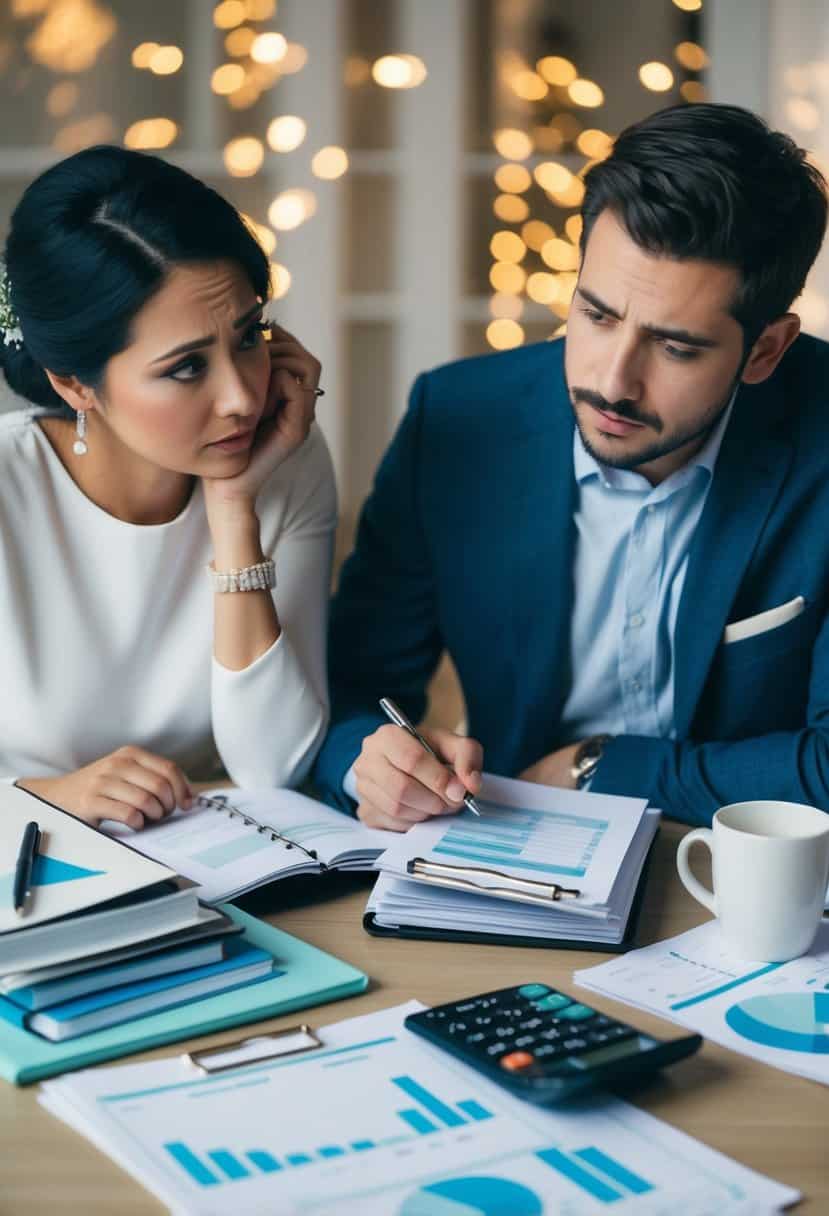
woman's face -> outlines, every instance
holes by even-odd
[[[262,307],[244,271],[231,261],[176,267],[158,292],[146,304],[132,321],[130,345],[108,362],[98,409],[101,421],[129,450],[161,468],[206,477],[231,477],[246,468],[256,428],[265,407],[271,364],[262,324]]]

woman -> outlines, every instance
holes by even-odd
[[[14,211],[6,251],[6,289],[0,325],[0,357],[18,409],[0,416],[0,774],[90,822],[119,819],[135,829],[192,800],[188,777],[211,775],[220,762],[235,783],[249,786],[297,784],[309,769],[327,722],[323,635],[337,505],[331,465],[322,436],[312,423],[320,366],[291,335],[262,319],[269,292],[268,260],[234,208],[200,181],[157,158],[113,147],[95,147],[68,158],[36,179]]]

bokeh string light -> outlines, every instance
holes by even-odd
[[[608,155],[614,143],[600,112],[606,100],[602,82],[592,79],[570,52],[526,58],[513,50],[498,60],[499,81],[513,101],[491,138],[499,161],[494,169],[490,283],[488,341],[499,349],[525,340],[523,325],[548,311],[556,333],[566,316],[577,270],[585,170]],[[270,25],[277,12],[277,0],[215,0],[205,9],[212,17],[216,42],[226,57],[204,82],[214,94],[205,104],[225,104],[233,111],[249,110],[284,77],[305,70],[309,50]],[[89,70],[112,41],[118,26],[110,6],[101,0],[13,0],[12,15],[36,20],[24,43],[32,61],[64,76]],[[323,140],[337,137],[334,132],[313,131],[314,145],[307,146],[309,131],[304,116],[280,114],[262,130],[254,115],[221,149],[226,173],[233,177],[255,177],[277,163],[273,155],[295,157],[285,165],[303,164],[293,183],[317,178],[320,196],[350,169],[347,149]],[[651,60],[638,67],[638,84],[653,94],[678,93],[686,102],[704,101],[708,54],[696,39],[703,0],[663,0],[680,11],[685,37],[674,45],[670,62]],[[421,57],[393,47],[387,53],[371,58],[351,54],[344,62],[342,79],[349,88],[418,89],[428,81],[428,66]],[[78,88],[64,78],[47,92],[46,111],[56,124],[55,146],[63,150],[118,136],[110,114],[80,116]],[[289,232],[313,219],[318,205],[317,192],[294,185],[278,192],[267,209],[270,227],[251,216],[244,217],[270,258],[275,252],[278,232]],[[182,47],[147,39],[130,52],[133,69],[159,77],[157,98],[164,98],[164,80],[187,68]],[[137,118],[121,136],[128,147],[163,150],[181,138],[178,124],[163,114]],[[810,78],[785,100],[786,112],[792,125],[805,132],[815,129],[819,116]],[[273,262],[274,284],[283,295],[292,285],[289,267]]]
[[[511,124],[494,129],[491,139],[499,159],[493,174],[496,191],[492,204],[493,218],[503,226],[490,235],[490,319],[485,328],[486,342],[499,351],[525,342],[527,324],[550,317],[549,337],[559,336],[564,330],[578,273],[582,222],[579,210],[585,196],[585,172],[612,152],[614,138],[599,117],[607,98],[601,82],[587,77],[573,57],[560,53],[547,54],[531,63],[515,50],[499,53],[498,78],[511,102],[504,112]],[[655,60],[640,64],[633,79],[651,93],[665,94],[675,90],[687,103],[706,99],[705,85],[698,77],[709,66],[709,55],[699,43],[686,37],[673,48],[675,65]],[[791,117],[805,128],[815,120],[808,98],[790,98]],[[703,0],[672,0],[684,13],[693,14],[701,10]],[[689,22],[688,33],[697,27]],[[523,114],[523,124],[515,119]]]

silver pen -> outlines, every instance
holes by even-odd
[[[387,698],[381,698],[379,702],[381,708],[392,723],[402,728],[418,741],[429,754],[445,767],[450,767],[440,758],[407,717],[394,702]],[[480,810],[472,794],[466,793],[463,799],[464,804],[468,810],[477,816],[480,816]]]

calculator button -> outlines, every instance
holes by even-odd
[[[487,1037],[483,1031],[479,1031],[466,1036],[465,1042],[469,1044],[481,1043]]]
[[[545,985],[537,983],[533,983],[524,985],[518,989],[518,995],[529,1000],[535,1000],[546,995],[551,991],[549,987]]]
[[[516,1039],[514,1045],[517,1048],[526,1048],[535,1042],[535,1036],[530,1034],[522,1036]]]
[[[471,1011],[477,1007],[477,1002],[471,1001],[456,1005],[454,1010],[459,1013],[465,1013]]]
[[[501,1025],[495,1028],[493,1032],[498,1038],[510,1038],[512,1037],[517,1033],[513,1027]]]
[[[454,1035],[465,1032],[468,1028],[467,1023],[459,1021],[455,1022],[450,1022],[447,1028],[447,1033]]]
[[[544,1043],[535,1049],[535,1056],[539,1059],[554,1059],[565,1055],[564,1049],[559,1045],[552,1043]]]
[[[486,1054],[490,1056],[499,1056],[508,1051],[508,1044],[498,1041],[486,1047]]]
[[[588,1046],[587,1040],[579,1037],[576,1037],[564,1040],[562,1046],[569,1051],[574,1051],[581,1050]]]
[[[535,1008],[540,1011],[545,1012],[550,1012],[559,1010],[573,1003],[570,998],[560,993],[551,993],[535,1002]]]
[[[608,1028],[605,1032],[607,1034],[609,1041],[619,1041],[639,1034],[634,1028],[618,1024]]]
[[[501,1067],[509,1071],[519,1071],[533,1064],[535,1057],[531,1054],[525,1051],[513,1051],[507,1055],[503,1056],[500,1062]]]
[[[521,1021],[518,1025],[518,1029],[523,1030],[535,1030],[543,1025],[543,1019],[538,1017],[534,1017]]]
[[[562,1039],[563,1035],[562,1030],[556,1027],[552,1027],[546,1030],[541,1031],[539,1037],[548,1042],[556,1042]]]
[[[493,1020],[491,1016],[480,1015],[474,1018],[474,1024],[481,1026],[486,1026],[491,1025],[492,1021]]]
[[[582,1021],[594,1017],[596,1011],[582,1004],[577,1003],[573,1003],[559,1013],[559,1018],[571,1021]]]

